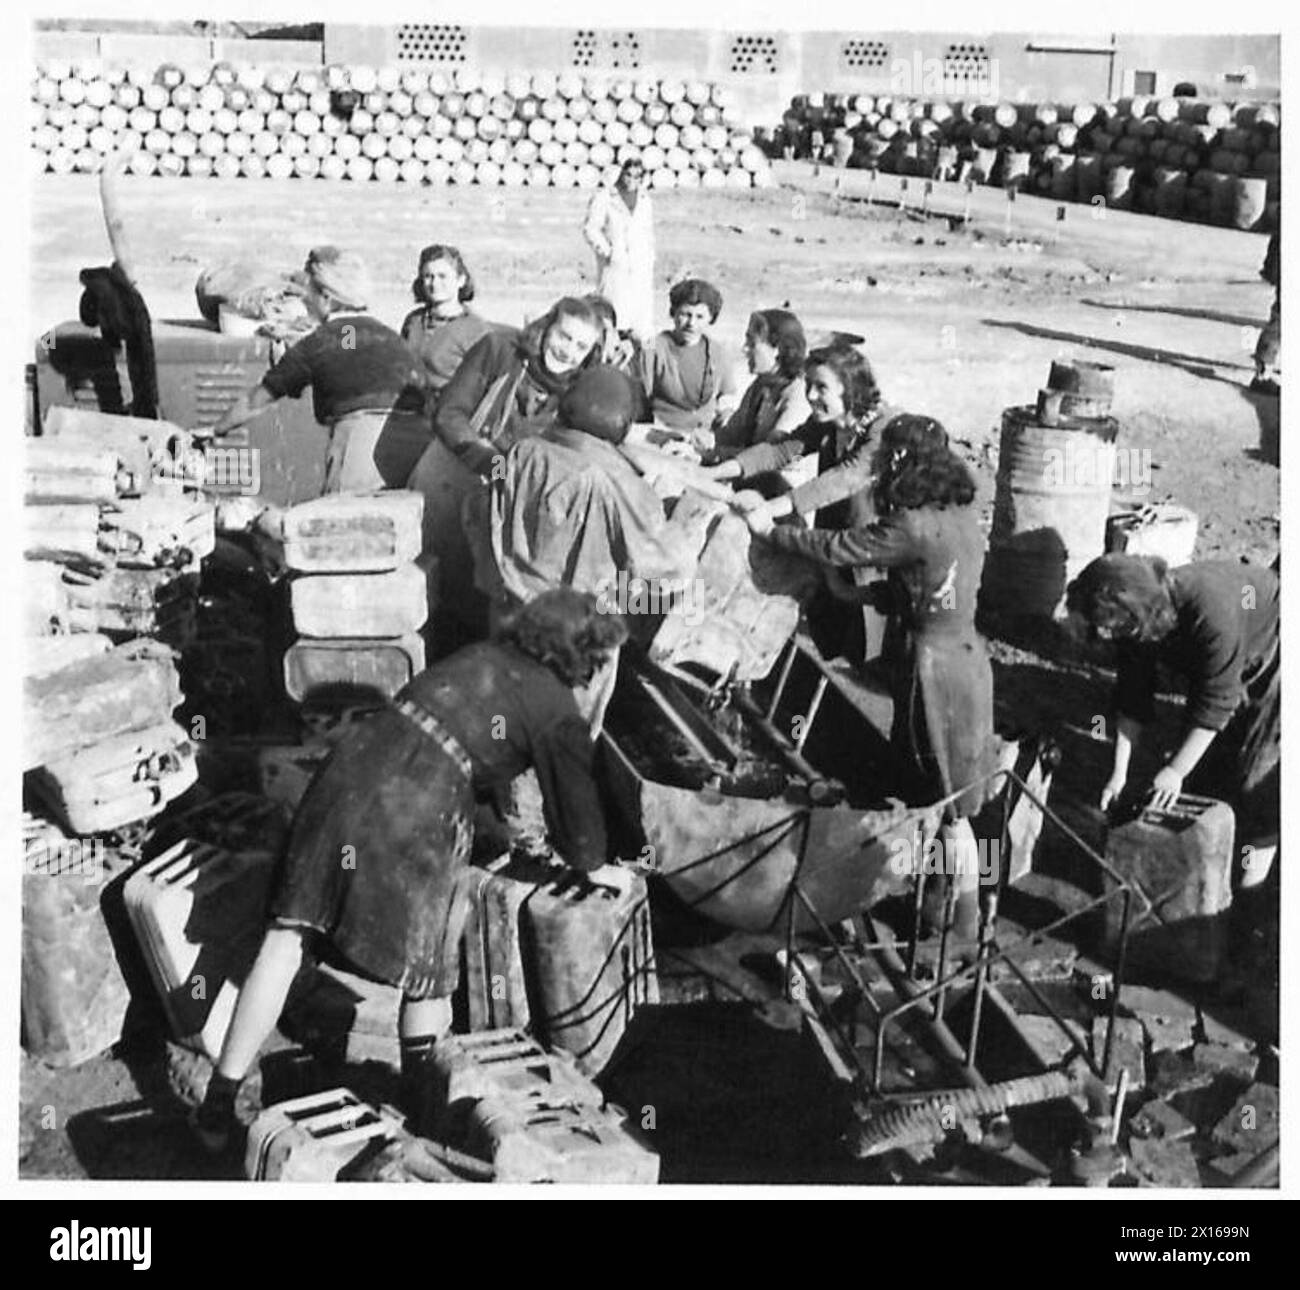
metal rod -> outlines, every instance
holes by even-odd
[[[780,675],[767,711],[765,715],[769,721],[774,717],[781,698],[793,667],[797,651],[796,641],[792,640],[787,651]]]
[[[793,744],[796,752],[801,753],[816,715],[830,682],[829,676],[823,673],[818,682],[813,696],[809,706],[805,713],[801,729]]]
[[[828,778],[790,746],[789,742],[748,696],[738,692],[733,697],[733,703],[753,721],[756,727],[767,739],[775,752],[786,764],[788,768],[804,779],[822,781]]]
[[[982,1009],[989,968],[984,956],[992,939],[992,928],[996,919],[997,895],[996,890],[990,894],[988,908],[979,925],[979,940],[977,961],[980,965],[975,977],[971,1027],[967,1048],[967,1066],[974,1067],[982,1019]]]

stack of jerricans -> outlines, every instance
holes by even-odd
[[[756,130],[756,140],[773,156],[816,157],[845,166],[944,179],[966,177],[1062,199],[1267,232],[1278,225],[1280,205],[1280,106],[1277,102],[1209,100],[1197,97],[1125,97],[1112,102],[1039,103],[984,102],[836,94],[797,94],[777,128]]]
[[[175,653],[193,632],[199,561],[214,549],[214,506],[187,483],[173,453],[183,432],[163,422],[52,408],[42,435],[24,441],[24,727],[22,741],[25,808],[22,1000],[24,1043],[31,1053],[51,1065],[74,1065],[109,1047],[119,1036],[128,997],[99,907],[104,884],[128,866],[131,834],[195,784],[197,775],[192,732],[172,717],[182,698]]]
[[[424,643],[420,633],[430,613],[429,575],[420,557],[423,496],[415,491],[391,490],[372,494],[326,496],[289,509],[284,516],[284,561],[294,576],[288,584],[293,621],[298,638],[284,656],[285,691],[293,701],[312,707],[378,706],[392,698],[424,665]]]
[[[706,82],[545,73],[496,75],[461,69],[452,74],[397,67],[333,66],[296,69],[231,65],[112,67],[97,62],[48,60],[39,65],[32,87],[32,157],[36,172],[95,172],[108,152],[128,151],[132,172],[143,175],[317,178],[591,189],[613,178],[624,161],[639,158],[656,188],[749,188],[770,182],[769,159],[732,117],[726,89]]]

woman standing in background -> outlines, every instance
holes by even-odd
[[[631,158],[623,164],[613,190],[601,186],[592,196],[583,227],[583,235],[595,253],[597,265],[597,291],[611,303],[622,326],[645,344],[654,334],[653,310],[654,217],[650,194],[644,188],[644,170],[641,161]]]

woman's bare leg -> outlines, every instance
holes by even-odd
[[[267,932],[253,966],[240,992],[217,1066],[217,1073],[225,1079],[239,1081],[246,1076],[266,1039],[278,1021],[290,988],[302,962],[303,950],[303,930],[273,925]]]

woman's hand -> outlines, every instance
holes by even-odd
[[[768,536],[774,528],[774,519],[766,505],[762,505],[745,512],[744,517],[752,535],[762,537]]]
[[[1099,799],[1099,806],[1101,810],[1105,811],[1117,800],[1124,791],[1126,780],[1126,776],[1113,774],[1102,790]]]
[[[1157,773],[1152,782],[1152,794],[1150,805],[1157,809],[1164,810],[1173,806],[1182,791],[1184,776],[1172,766],[1166,766]]]
[[[765,506],[765,499],[762,494],[755,490],[743,490],[735,493],[731,500],[732,509],[743,515]]]

